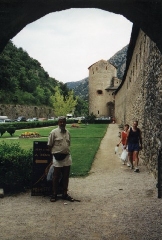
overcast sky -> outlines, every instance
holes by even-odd
[[[132,23],[122,16],[120,15],[97,9],[70,9],[64,11],[52,13],[28,25],[16,36],[12,40],[17,47],[22,47],[33,58],[38,60],[45,71],[49,72],[49,75],[57,80],[65,83],[68,82],[81,80],[88,76],[88,67],[94,63],[102,59],[107,60],[129,43],[132,27]]]

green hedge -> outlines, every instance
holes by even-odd
[[[7,128],[11,127],[11,126],[15,128],[17,130],[22,129],[37,128],[50,126],[54,126],[58,125],[58,121],[56,120],[50,120],[46,121],[41,121],[25,122],[16,122],[8,123],[0,124],[0,129],[4,129],[5,128],[7,132]],[[74,123],[74,120],[68,119],[67,122],[67,124]],[[1,130],[0,132],[1,134]]]
[[[0,188],[4,189],[5,193],[12,192],[19,192],[31,187],[31,183],[32,165],[32,158],[33,158],[31,150],[27,151],[21,148],[18,143],[8,144],[5,143],[5,142],[1,142],[3,143],[0,143]]]
[[[42,127],[51,126],[57,125],[57,121],[56,121],[52,120],[54,121],[41,121],[25,122],[13,122],[12,125],[13,126],[18,130],[19,129],[23,129],[34,128],[38,128]]]
[[[102,120],[96,120],[95,118],[95,124],[108,124],[112,123],[112,120],[108,120],[104,119],[106,120],[102,119],[104,120],[100,119]]]
[[[16,122],[0,124],[0,135],[2,130],[3,133],[4,129],[7,131],[7,128],[14,127],[16,131],[17,130],[22,129],[37,128],[50,126],[54,126],[58,125],[58,121],[56,120],[50,120],[46,121],[42,121],[24,122]],[[104,124],[108,124],[112,122],[111,120],[95,120],[97,119],[90,117],[92,116],[89,116],[85,119],[80,121],[84,124],[89,123]],[[67,124],[78,123],[78,120],[74,119],[67,119]]]

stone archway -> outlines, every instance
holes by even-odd
[[[30,0],[26,1],[18,0],[10,0],[5,1],[1,1],[0,4],[0,53],[10,39],[11,39],[19,32],[28,24],[35,21],[49,13],[64,10],[71,8],[96,8],[122,15],[135,24],[140,28],[156,43],[158,48],[162,53],[162,23],[161,19],[162,11],[162,5],[161,0],[154,1],[148,0],[149,1],[137,0],[94,0],[90,1],[84,0],[55,0],[57,1],[49,0]]]

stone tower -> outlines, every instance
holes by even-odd
[[[114,96],[112,93],[117,89],[121,82],[122,81],[115,76],[117,76],[117,72],[116,67],[115,67],[107,61],[103,60],[100,60],[92,65],[88,68],[89,70],[89,114],[93,113],[97,117],[111,117],[109,116],[115,117],[114,114],[114,105],[115,107],[114,100]]]

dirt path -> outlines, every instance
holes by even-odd
[[[7,197],[0,199],[0,240],[80,240],[127,240],[131,239],[140,240],[160,240],[162,236],[162,199],[157,199],[156,181],[144,166],[140,166],[140,173],[135,173],[126,166],[122,165],[118,155],[114,155],[114,147],[118,140],[117,134],[119,130],[117,124],[111,124],[101,144],[97,154],[89,176],[85,178],[70,178],[69,192],[73,197],[81,200],[81,202],[76,202],[72,203],[68,202],[65,206],[63,199],[53,203],[50,202],[48,197],[31,197],[30,193],[22,194],[17,196]]]

